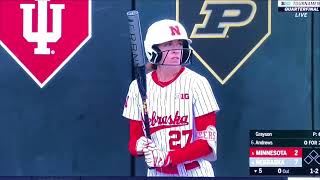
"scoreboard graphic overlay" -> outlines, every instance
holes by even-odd
[[[313,131],[309,130],[250,130],[250,140],[249,159],[250,175],[257,176],[269,175],[299,176],[320,176],[320,130]]]

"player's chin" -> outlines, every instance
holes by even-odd
[[[181,62],[177,63],[172,63],[164,64],[162,65],[173,67],[177,67],[181,66],[180,63]]]
[[[180,64],[181,66],[180,61],[170,61],[172,62],[168,62],[163,65],[172,66],[180,66]]]

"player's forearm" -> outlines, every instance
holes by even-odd
[[[208,155],[211,153],[215,153],[212,149],[208,143],[208,141],[204,139],[198,139],[182,148],[175,151],[173,151],[169,153],[171,160],[174,165],[182,163],[186,161],[191,161]],[[205,132],[209,126],[214,127],[215,127],[216,123],[216,115],[215,111],[210,113],[206,114],[195,118],[196,128],[198,132]]]
[[[138,156],[138,154],[136,150],[135,145],[137,140],[131,140],[130,138],[128,146],[129,151],[132,156]]]
[[[199,139],[187,145],[183,148],[173,151],[169,152],[168,156],[169,155],[171,159],[171,164],[175,165],[188,161],[196,160],[197,159],[208,155],[213,152],[212,151],[211,147],[208,144],[206,140]]]
[[[142,136],[143,136],[142,126],[142,122],[140,121],[134,120],[130,120],[130,136],[128,146],[129,151],[131,155],[135,156],[139,156],[140,154],[137,153],[136,148],[136,144],[138,139]]]
[[[129,151],[132,156],[141,156],[144,154],[142,153],[138,153],[136,147],[137,141],[141,136],[137,138],[130,138],[128,146]]]

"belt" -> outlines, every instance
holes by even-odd
[[[158,168],[156,168],[157,171],[162,173],[171,174],[178,174],[179,172],[177,166],[178,165],[167,165],[169,166]],[[191,170],[195,168],[200,167],[200,165],[198,161],[192,161],[194,162],[184,164],[186,171]]]

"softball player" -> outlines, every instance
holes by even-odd
[[[214,172],[210,161],[215,161],[217,157],[217,146],[216,113],[219,108],[209,83],[206,78],[187,68],[184,66],[190,63],[192,52],[190,45],[192,41],[188,37],[185,29],[179,22],[165,19],[154,23],[148,28],[144,44],[145,46],[146,55],[150,63],[157,65],[157,69],[147,74],[147,101],[151,139],[147,139],[144,134],[144,129],[142,119],[142,103],[136,80],[131,83],[124,107],[123,116],[130,120],[130,131],[129,150],[132,155],[139,156],[145,156],[145,161],[149,167],[156,167],[148,169],[147,176],[188,176],[201,177],[199,176],[214,177]]]

